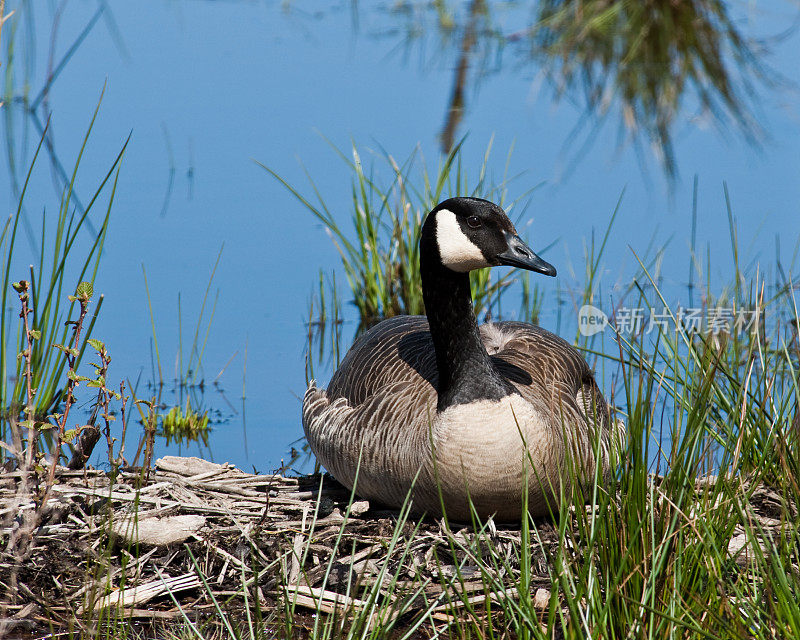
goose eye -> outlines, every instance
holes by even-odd
[[[467,222],[470,228],[476,229],[480,227],[481,225],[481,220],[476,216],[470,216],[467,218]]]

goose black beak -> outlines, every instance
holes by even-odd
[[[506,251],[497,255],[497,259],[501,265],[507,265],[532,271],[549,276],[556,276],[557,272],[556,268],[535,254],[521,238],[515,234],[507,233],[506,237],[508,248]]]

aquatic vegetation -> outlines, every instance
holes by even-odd
[[[157,390],[155,396],[146,402],[156,411],[155,426],[152,417],[147,417],[142,413],[142,424],[152,429],[154,435],[164,437],[167,445],[174,441],[180,443],[201,442],[208,447],[209,421],[209,409],[204,407],[206,383],[204,375],[203,359],[215,313],[219,295],[217,290],[210,312],[206,309],[215,274],[222,256],[222,246],[211,271],[198,314],[188,354],[184,352],[183,314],[180,292],[177,300],[178,326],[178,345],[171,391],[176,398],[175,404],[163,413],[167,405],[164,395],[165,381],[161,360],[154,308],[151,299],[146,270],[142,268],[150,315],[154,354],[152,376],[153,387]]]
[[[160,417],[160,427],[156,435],[164,437],[168,446],[171,441],[182,442],[190,442],[199,441],[208,447],[209,421],[208,410],[201,414],[193,409],[188,399],[185,407],[175,406]]]
[[[64,305],[64,291],[75,291],[79,283],[86,280],[89,286],[96,277],[106,236],[120,168],[127,142],[123,146],[82,213],[78,213],[72,203],[72,194],[80,162],[99,109],[98,103],[82,143],[69,185],[63,191],[56,218],[51,220],[43,213],[37,264],[30,267],[26,287],[27,302],[30,313],[29,327],[37,332],[37,339],[27,345],[28,336],[19,330],[16,335],[17,348],[12,355],[29,350],[31,385],[36,390],[31,418],[40,419],[55,412],[64,399],[65,389],[62,382],[68,369],[79,367],[103,301],[100,295],[93,313],[86,318],[87,326],[79,342],[72,347],[77,354],[51,348],[53,344],[67,344],[82,298],[78,295],[68,298],[69,305]],[[28,406],[23,370],[24,360],[17,359],[15,366],[9,349],[18,313],[12,311],[8,297],[15,274],[18,234],[25,221],[24,201],[29,182],[40,150],[44,142],[42,138],[29,168],[16,211],[9,217],[0,236],[4,257],[0,269],[1,302],[0,318],[0,437],[5,437],[9,419],[21,407]],[[101,205],[99,200],[104,191],[108,191],[105,212],[100,214],[96,233],[88,247],[81,247],[81,255],[77,255],[77,237],[85,227],[90,215]],[[72,367],[67,363],[70,357],[76,358]]]
[[[302,205],[323,224],[339,252],[355,306],[359,313],[359,332],[381,320],[398,315],[420,315],[424,310],[419,271],[419,238],[423,217],[437,202],[455,195],[468,195],[485,198],[497,202],[513,215],[514,206],[531,192],[524,193],[516,200],[508,202],[507,189],[514,177],[505,176],[496,184],[492,180],[487,167],[493,146],[489,143],[476,176],[470,177],[462,160],[460,143],[441,160],[435,170],[429,170],[419,151],[413,153],[401,165],[388,153],[382,152],[373,161],[380,166],[365,169],[359,149],[353,145],[350,158],[339,150],[334,150],[352,171],[352,193],[350,226],[345,226],[333,212],[309,176],[316,204],[269,167],[259,164],[293,194]],[[500,295],[516,278],[514,271],[499,277],[488,269],[471,273],[471,285],[476,315],[492,314],[500,300]],[[390,178],[381,183],[381,168]]]

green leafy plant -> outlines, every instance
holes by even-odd
[[[201,414],[193,409],[187,399],[185,408],[178,406],[172,407],[167,413],[161,416],[160,428],[156,434],[166,438],[167,446],[173,439],[177,442],[185,442],[200,441],[208,447],[209,421],[208,410]]]

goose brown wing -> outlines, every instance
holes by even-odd
[[[385,503],[397,505],[402,503],[415,477],[424,466],[425,454],[429,451],[427,426],[436,407],[436,397],[434,392],[420,394],[418,386],[408,382],[396,382],[382,388],[381,393],[370,396],[366,401],[353,406],[342,397],[331,401],[326,391],[319,389],[312,383],[306,392],[303,405],[303,425],[307,439],[319,462],[340,482],[351,489],[358,480],[358,495]]]
[[[519,322],[501,322],[480,326],[484,345],[501,373],[517,388],[521,395],[537,406],[545,400],[552,415],[566,414],[565,418],[597,415],[600,425],[607,425],[609,418],[608,407],[595,381],[593,373],[580,353],[565,340],[537,326]],[[353,407],[360,405],[386,387],[396,383],[407,383],[416,393],[428,396],[435,393],[438,382],[435,354],[427,320],[424,316],[400,316],[382,321],[357,339],[328,385],[327,396],[330,402],[343,397]]]
[[[502,322],[481,327],[484,343],[495,364],[504,376],[514,384],[523,397],[535,404],[546,401],[552,414],[572,418],[577,412],[587,418],[596,415],[600,425],[607,426],[610,417],[608,407],[595,381],[593,373],[583,357],[573,346],[554,334],[534,325],[517,322]]]
[[[427,320],[424,316],[400,316],[382,321],[359,337],[349,351],[328,385],[327,396],[332,401],[338,398],[344,398],[354,407],[364,402],[387,386],[398,383],[407,383],[418,393],[435,393],[438,377],[434,350]]]

